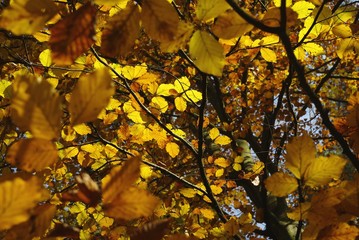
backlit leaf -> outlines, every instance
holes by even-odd
[[[49,43],[52,51],[53,62],[57,64],[66,65],[72,64],[75,59],[90,48],[90,46],[96,41],[94,40],[95,30],[94,25],[95,23],[97,8],[89,3],[88,3],[76,11],[66,16],[62,19],[57,22],[51,29],[51,35]]]
[[[40,53],[39,58],[40,61],[43,66],[47,67],[51,66],[52,62],[51,55],[51,51],[50,49],[46,49]]]
[[[193,198],[197,193],[197,191],[191,188],[182,188],[180,191],[181,194],[187,198]]]
[[[227,144],[231,143],[232,140],[227,136],[221,135],[222,136],[218,136],[214,141],[215,144],[223,145],[227,145]]]
[[[215,216],[214,212],[213,211],[213,210],[205,208],[201,208],[200,211],[203,217],[207,218],[208,219],[213,219]]]
[[[201,100],[202,100],[202,93],[196,90],[190,89],[192,90],[187,90],[183,95],[182,93],[182,97],[188,101],[190,101],[196,103]]]
[[[280,9],[279,7],[275,7],[273,8],[269,8],[267,12],[265,14],[262,20],[263,23],[268,26],[273,27],[279,27],[280,25],[281,20]],[[298,14],[291,8],[287,6],[286,11],[286,27],[291,27],[296,25],[297,23],[298,18]]]
[[[46,22],[52,18],[57,12],[57,8],[53,1],[49,0],[12,0],[9,7],[5,8],[0,18],[0,27],[12,32],[17,35],[26,34],[31,35],[45,27]]]
[[[112,79],[108,69],[102,68],[88,75],[82,75],[78,81],[72,93],[71,100],[69,105],[69,109],[71,116],[71,121],[73,125],[91,121],[95,120],[102,109],[106,107],[110,99],[114,92],[114,88],[112,84]]]
[[[302,46],[307,52],[314,56],[317,56],[321,54],[325,53],[325,52],[322,46],[319,45],[315,43],[304,43]]]
[[[281,5],[281,0],[275,0],[273,1],[276,7],[280,7]],[[286,0],[286,7],[288,7],[292,5],[292,0]]]
[[[151,215],[159,203],[159,201],[156,197],[144,190],[139,188],[126,186],[126,190],[117,195],[111,202],[104,201],[104,211],[107,216],[126,220],[130,220],[141,217],[147,217]]]
[[[173,41],[176,35],[179,22],[179,18],[176,11],[168,1],[164,0],[146,0],[142,2],[142,10],[141,14],[142,24],[145,30],[151,38],[160,42],[168,42]]]
[[[230,165],[230,161],[222,157],[215,159],[215,162],[214,160],[215,165],[225,168],[229,166]]]
[[[316,149],[313,141],[307,133],[304,133],[302,136],[293,138],[287,146],[286,166],[294,175],[299,180],[304,174],[306,170],[315,158],[316,154]]]
[[[332,32],[337,36],[343,38],[351,37],[353,35],[352,32],[351,28],[348,25],[344,24],[341,24],[337,25],[332,28]]]
[[[276,53],[272,50],[268,48],[262,47],[260,50],[262,56],[266,61],[271,62],[276,62],[277,60]]]
[[[187,103],[185,99],[182,97],[179,97],[175,98],[175,106],[177,110],[183,112],[185,111],[187,107]]]
[[[212,185],[210,186],[212,191],[214,195],[218,195],[218,194],[222,193],[223,189],[220,187],[216,185]]]
[[[11,106],[14,111],[12,113],[12,119],[18,126],[24,130],[30,130],[34,137],[50,140],[59,138],[61,125],[60,122],[62,113],[60,109],[60,98],[58,94],[48,82],[39,77],[37,78],[32,74],[24,72],[17,75],[13,83],[13,97]]]
[[[83,123],[78,125],[77,125],[72,128],[75,130],[76,134],[77,133],[81,135],[83,135],[90,134],[92,131],[90,127]]]
[[[168,107],[168,102],[162,97],[158,96],[151,98],[151,106],[155,106],[153,107],[156,108],[161,112],[164,113],[167,111]]]
[[[189,49],[190,55],[197,66],[203,72],[217,76],[221,76],[224,65],[225,65],[223,49],[221,45],[208,33],[204,31],[197,30],[193,35],[190,41],[189,45]]]
[[[228,11],[221,15],[216,19],[215,23],[212,28],[213,32],[217,37],[225,39],[230,39],[242,36],[243,35],[253,29],[254,26],[245,21],[243,18],[238,15],[235,11],[231,10],[232,11]]]
[[[21,139],[11,145],[7,153],[6,158],[7,162],[21,169],[29,172],[36,171],[41,171],[47,167],[51,167],[55,163],[58,158],[58,153],[55,144],[48,140],[33,138],[30,139]]]
[[[289,175],[282,172],[277,172],[272,175],[265,180],[265,186],[268,191],[273,195],[278,197],[282,197],[286,196],[294,191],[298,188],[298,184],[297,179]]]
[[[224,12],[228,9],[230,9],[230,7],[226,1],[224,0],[198,0],[198,5],[196,9],[196,14],[198,19],[204,21],[206,21],[214,18],[218,16]]]
[[[345,159],[337,155],[333,155],[328,157],[321,156],[312,160],[311,164],[308,167],[304,175],[305,185],[313,187],[324,185],[330,182],[334,178],[338,179],[340,176],[346,163]]]
[[[130,80],[132,80],[140,77],[144,75],[147,71],[147,66],[145,65],[139,65],[135,66],[126,66],[121,69],[121,74],[126,78]]]
[[[18,174],[14,174],[9,178],[4,177],[0,177],[0,230],[4,230],[8,229],[14,225],[24,222],[29,219],[32,210],[36,205],[39,201],[43,200],[44,196],[44,192],[41,181],[35,176],[26,176]]]
[[[315,5],[307,1],[297,1],[299,2],[295,2],[291,8],[298,14],[298,19],[300,19],[308,17],[311,13],[315,7]],[[287,6],[289,6],[288,4]]]
[[[130,2],[125,9],[121,10],[109,19],[102,32],[101,45],[101,52],[108,56],[113,57],[124,56],[128,54],[131,50],[139,33],[140,29],[140,15],[138,6]]]
[[[172,142],[170,142],[166,144],[166,150],[172,158],[176,157],[179,153],[179,147],[176,143]]]
[[[218,137],[220,133],[218,129],[219,128],[213,128],[209,131],[209,135],[212,140],[213,140]]]

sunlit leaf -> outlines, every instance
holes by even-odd
[[[191,188],[182,188],[180,191],[181,194],[187,198],[191,198],[195,197],[195,196],[197,193],[197,191]]]
[[[175,35],[173,40],[172,40],[168,42],[164,41],[160,42],[160,47],[163,52],[171,52],[169,53],[175,52],[184,47],[188,42],[191,36],[194,29],[193,25],[192,24],[181,21],[180,21]]]
[[[273,0],[274,3],[276,7],[280,7],[281,5],[281,0]],[[286,0],[286,7],[288,7],[292,5],[292,0]]]
[[[204,31],[197,30],[193,35],[190,41],[189,45],[189,49],[190,55],[197,66],[203,72],[217,76],[221,76],[223,68],[225,64],[224,59],[224,55],[222,46],[208,33]]]
[[[325,53],[325,52],[322,46],[319,45],[315,43],[304,43],[302,46],[306,51],[314,56],[317,56],[321,54]]]
[[[355,40],[352,38],[346,38],[348,39],[343,39],[340,43],[339,47],[336,52],[337,52],[338,57],[342,59],[345,59],[347,55],[354,51],[353,50],[355,45]]]
[[[225,168],[229,166],[230,165],[230,161],[222,157],[218,158],[214,160],[215,165]]]
[[[343,38],[351,37],[353,35],[352,32],[351,28],[348,25],[344,24],[341,24],[337,25],[332,28],[332,32],[337,36]]]
[[[182,97],[188,101],[190,101],[196,103],[201,100],[202,100],[202,93],[196,90],[190,89],[192,90],[187,90],[183,95],[182,93]]]
[[[282,197],[286,196],[294,191],[298,188],[298,184],[297,179],[287,174],[281,172],[277,172],[272,175],[265,180],[265,186],[268,191],[273,195],[278,197]]]
[[[206,208],[201,208],[200,211],[203,217],[204,217],[208,219],[213,219],[215,216],[214,212],[213,211],[213,210]]]
[[[0,230],[4,230],[8,229],[14,225],[18,224],[25,221],[29,219],[31,212],[39,201],[43,200],[44,196],[44,192],[41,181],[35,176],[26,176],[17,174],[19,175],[12,175],[10,178],[2,177],[0,179]]]
[[[179,22],[179,18],[176,11],[168,1],[164,0],[147,0],[142,2],[142,10],[141,14],[142,24],[145,30],[151,38],[160,42],[168,42],[173,41],[176,35]]]
[[[97,8],[89,3],[88,3],[76,11],[66,16],[62,19],[58,21],[55,25],[51,27],[51,35],[49,43],[52,51],[53,62],[57,64],[66,65],[72,64],[75,59],[90,48],[91,45],[95,42],[94,38],[95,32],[95,20]]]
[[[57,8],[53,1],[49,0],[13,0],[10,5],[2,13],[0,20],[0,27],[12,32],[17,35],[26,34],[30,35],[40,30],[45,27],[46,22],[52,18],[57,12]]]
[[[40,61],[43,66],[47,67],[51,66],[52,62],[51,55],[51,51],[50,49],[46,49],[40,53],[39,58]]]
[[[72,128],[77,132],[75,133],[77,133],[81,135],[83,135],[90,134],[92,131],[90,127],[83,123],[78,125],[77,125]]]
[[[144,75],[147,71],[147,66],[145,65],[139,65],[135,66],[126,66],[121,69],[121,74],[126,78],[130,80],[132,80],[140,77]]]
[[[209,131],[209,135],[212,140],[213,140],[218,137],[220,133],[218,129],[219,128],[213,128]]]
[[[232,140],[227,136],[221,135],[222,136],[218,136],[214,141],[215,144],[223,145],[227,145],[227,144],[231,143]]]
[[[231,7],[228,4],[225,0],[199,0],[198,3],[196,10],[196,14],[198,19],[203,21],[207,21],[214,18],[218,16]]]
[[[101,52],[108,56],[113,57],[124,56],[128,54],[131,50],[139,33],[140,29],[140,15],[138,6],[130,2],[125,9],[122,10],[110,18],[102,31],[101,46]]]
[[[295,2],[291,8],[298,14],[298,19],[300,19],[308,17],[311,13],[315,7],[315,5],[307,1],[297,1],[299,2]],[[289,6],[288,4],[287,6]]]
[[[216,19],[215,23],[212,28],[213,33],[220,38],[226,39],[230,39],[241,36],[253,29],[254,26],[245,21],[245,20],[238,15],[235,11],[231,10],[232,11],[228,11],[221,15]]]
[[[185,111],[187,107],[187,103],[185,99],[182,97],[179,97],[175,98],[175,106],[177,110],[183,112]]]
[[[305,185],[313,187],[324,185],[330,182],[334,178],[338,179],[340,176],[346,163],[347,163],[345,159],[337,155],[333,155],[328,157],[321,156],[312,160],[311,164],[308,167],[304,175]]]
[[[165,113],[167,111],[168,107],[168,102],[162,97],[158,96],[151,98],[151,105],[152,105],[159,110],[161,111],[159,112]]]
[[[48,82],[39,77],[37,78],[29,73],[24,72],[17,75],[13,83],[13,97],[11,106],[14,111],[12,115],[12,119],[18,126],[24,130],[30,130],[33,136],[50,140],[59,138],[61,125],[60,122],[62,113],[60,109],[60,98],[58,94]]]
[[[55,144],[48,140],[32,138],[30,139],[21,139],[11,145],[7,153],[6,157],[6,161],[15,166],[21,169],[29,172],[36,171],[41,171],[47,167],[51,167],[56,161],[58,159],[58,155],[57,150]]]
[[[260,50],[262,56],[266,61],[271,62],[276,62],[277,60],[276,53],[272,50],[268,48],[262,47]]]
[[[316,154],[316,149],[313,141],[307,133],[304,133],[302,136],[293,138],[287,146],[286,167],[293,173],[296,178],[300,179],[304,174],[308,167],[312,162],[315,158]]]
[[[223,189],[220,187],[216,185],[212,185],[210,186],[212,191],[214,195],[218,195],[218,194],[222,193]]]
[[[110,99],[114,92],[114,87],[112,84],[112,80],[108,70],[104,68],[97,70],[89,75],[85,75],[81,76],[76,85],[72,93],[71,100],[69,105],[69,109],[71,116],[71,121],[73,125],[91,121],[95,120],[102,109],[106,107]]]
[[[172,142],[170,142],[166,144],[166,150],[168,153],[172,158],[176,157],[179,153],[179,147],[176,143]]]

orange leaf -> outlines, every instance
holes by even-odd
[[[132,240],[139,240],[146,239],[157,240],[161,240],[165,234],[166,229],[167,229],[170,222],[170,219],[158,219],[160,220],[155,220],[150,222],[143,225],[138,229],[135,232],[131,237]]]
[[[64,65],[68,65],[72,64],[75,59],[83,53],[88,50],[90,46],[94,43],[96,13],[97,9],[96,7],[90,4],[86,4],[80,8],[76,11],[68,15],[64,18],[58,21],[51,29],[51,35],[49,43],[51,47],[53,60],[54,63]]]

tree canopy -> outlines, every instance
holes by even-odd
[[[359,7],[357,1],[341,0],[251,0],[247,1],[225,0],[6,0],[0,2],[0,150],[0,239],[164,239],[173,240],[196,239],[354,239],[359,236],[359,96],[358,92],[359,74]]]

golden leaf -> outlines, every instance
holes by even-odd
[[[305,1],[299,1],[295,3],[294,4],[291,8],[298,14],[298,19],[300,19],[308,17],[311,13],[315,7],[315,5],[309,2]],[[288,4],[287,6],[289,6]]]
[[[172,142],[170,142],[166,144],[166,150],[172,158],[176,157],[179,153],[179,147],[176,143]]]
[[[224,0],[199,0],[198,3],[196,10],[196,14],[198,19],[203,21],[207,21],[212,19],[218,16],[224,12],[228,9],[230,9],[230,7],[226,1]]]
[[[215,165],[225,168],[229,166],[230,165],[230,161],[222,157],[215,159],[214,162]]]
[[[357,239],[355,238],[359,236],[359,231],[358,227],[354,225],[350,225],[346,223],[339,223],[335,225],[332,225],[323,229],[319,234],[317,239],[320,240],[340,240]]]
[[[308,213],[311,206],[311,203],[309,202],[303,202],[305,203],[300,203],[300,206],[295,207],[293,210],[287,213],[288,218],[289,218],[296,221],[303,220],[307,219]]]
[[[142,10],[141,14],[142,24],[145,30],[151,38],[160,42],[169,42],[175,40],[175,36],[177,35],[177,30],[179,23],[179,18],[177,12],[167,0],[144,0],[142,3]]]
[[[208,33],[204,31],[197,30],[193,35],[190,41],[189,45],[189,49],[190,55],[198,68],[203,72],[217,76],[221,76],[222,74],[223,68],[225,64],[225,59],[223,49],[221,45]]]
[[[215,23],[212,27],[213,33],[220,38],[225,39],[230,39],[234,38],[239,37],[252,30],[254,26],[250,24],[247,22],[234,11],[230,10],[221,15],[216,19]]]
[[[281,18],[280,9],[279,7],[275,7],[273,8],[269,8],[262,20],[263,23],[268,26],[273,27],[278,27],[280,26]],[[298,17],[298,13],[296,12],[291,8],[287,7],[286,10],[286,27],[291,27],[296,25],[297,23]]]
[[[69,109],[71,116],[71,121],[73,125],[95,120],[102,109],[106,107],[111,97],[114,93],[114,87],[112,84],[112,79],[110,74],[108,70],[103,68],[97,70],[91,74],[81,76],[76,85],[73,91],[71,96],[71,100],[69,105]]]
[[[6,157],[6,161],[15,166],[21,169],[29,172],[36,171],[40,171],[46,168],[51,166],[55,163],[58,158],[58,153],[55,144],[50,141],[42,139],[32,138],[30,139],[21,139],[11,145],[7,153]]]
[[[140,14],[138,6],[131,2],[129,2],[125,9],[121,10],[109,19],[102,32],[101,43],[101,52],[107,56],[113,57],[124,56],[128,54],[131,50],[140,31]]]
[[[107,202],[104,197],[104,204],[103,208],[106,215],[111,217],[118,218],[126,220],[130,220],[141,217],[145,217],[150,216],[159,203],[159,199],[154,196],[145,190],[134,187],[129,187],[127,184],[126,190],[117,195],[113,198],[111,202]]]
[[[263,58],[268,62],[276,62],[277,60],[276,53],[272,50],[268,48],[262,47],[260,50],[260,52]]]
[[[38,202],[44,200],[45,194],[44,190],[42,188],[42,183],[37,177],[29,175],[19,174],[13,174],[9,177],[0,177],[0,230],[4,230],[8,229],[14,225],[24,222],[30,218],[31,212],[34,208]]]
[[[166,218],[168,219],[160,219],[149,222],[143,225],[138,229],[136,230],[134,234],[131,235],[131,240],[139,240],[148,239],[155,240],[159,240],[163,239],[163,235],[164,236],[169,224],[170,224],[170,219]]]
[[[344,167],[346,164],[346,160],[342,157],[335,155],[331,155],[333,156],[327,157],[321,156],[312,160],[304,175],[304,184],[311,187],[315,187],[327,184],[334,178],[338,179],[340,177]]]
[[[304,174],[306,170],[311,163],[315,159],[316,153],[316,149],[313,141],[307,133],[304,133],[302,136],[293,138],[287,146],[287,150],[286,161],[285,165],[294,175],[299,180]]]
[[[220,187],[216,185],[212,185],[210,186],[212,191],[214,195],[218,195],[218,194],[222,193],[223,189]]]
[[[91,45],[95,42],[94,38],[95,34],[95,26],[96,14],[97,8],[89,3],[84,5],[76,11],[68,15],[59,21],[50,29],[51,35],[49,43],[52,51],[53,62],[57,64],[66,65],[72,64],[75,59],[90,48]]]
[[[273,195],[279,197],[283,197],[293,192],[298,188],[298,184],[297,179],[289,175],[282,172],[276,172],[265,180],[265,186],[268,191]]]
[[[163,52],[168,52],[172,53],[177,51],[182,48],[187,44],[193,32],[194,28],[192,24],[180,21],[176,33],[173,40],[168,42],[164,41],[160,42],[160,47]]]
[[[213,140],[217,138],[218,137],[220,133],[218,129],[219,128],[212,128],[209,132],[209,137]]]
[[[30,130],[34,137],[50,140],[57,139],[60,134],[62,112],[60,108],[60,99],[58,94],[48,82],[28,73],[21,73],[15,77],[13,84],[13,97],[11,107],[14,111],[12,113],[12,118],[16,125],[17,125],[24,130]]]
[[[187,104],[186,100],[182,97],[176,97],[175,100],[175,106],[178,111],[184,112],[186,110],[187,106]]]
[[[222,145],[226,145],[230,143],[231,143],[232,140],[227,136],[226,136],[220,135],[222,136],[218,136],[215,140],[214,143],[217,144]]]
[[[17,35],[26,34],[30,35],[35,33],[45,27],[46,22],[52,18],[57,12],[57,8],[53,1],[49,0],[13,0],[10,5],[2,13],[0,20],[0,27],[12,32]]]
[[[181,191],[180,192],[184,197],[188,198],[192,198],[196,196],[197,192],[195,189],[189,188],[183,188],[179,190]]]

